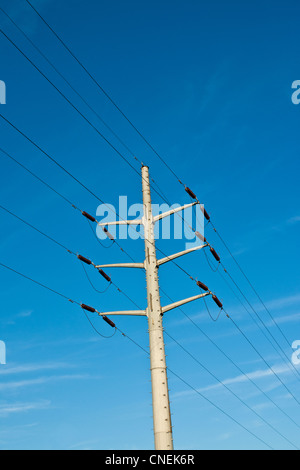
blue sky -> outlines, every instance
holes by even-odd
[[[300,78],[298,54],[299,1],[208,2],[197,1],[127,2],[32,0],[34,4],[106,90],[205,205],[215,223],[291,343],[300,339],[299,250],[299,139],[300,107],[292,104],[292,83]],[[153,449],[150,370],[148,356],[119,334],[108,340],[96,336],[79,308],[3,269],[0,273],[1,298],[0,339],[7,344],[7,366],[0,366],[0,449]],[[0,112],[107,202],[118,206],[118,195],[126,195],[130,204],[141,203],[141,179],[121,160],[1,34],[1,58],[0,77],[7,85],[7,103]],[[1,210],[0,261],[77,301],[93,305],[102,311],[129,309],[133,306],[112,287],[104,296],[92,290],[78,261]],[[0,203],[71,249],[102,263],[128,261],[116,246],[108,250],[100,246],[82,217],[46,188],[1,154]],[[189,203],[189,199],[173,177],[109,103],[23,0],[1,0],[1,5],[120,136],[149,167],[152,175],[172,203]],[[186,387],[175,376],[169,376],[176,449],[260,449],[264,446]],[[178,310],[164,316],[166,330],[269,422],[299,447],[299,430],[241,375]],[[224,315],[214,324],[201,301],[183,309],[281,408],[300,424],[299,407]],[[168,367],[275,448],[288,448],[288,444],[232,397],[167,337],[166,342]],[[211,271],[201,251],[180,261],[181,266],[216,292],[227,310],[294,394],[299,397],[299,382],[275,352],[219,275]],[[1,120],[1,146],[85,211],[95,214],[99,203],[50,162],[31,145]],[[120,150],[126,152],[23,37],[0,11],[1,28]],[[205,234],[221,255],[225,265],[290,358],[292,353],[210,227]],[[197,287],[172,264],[161,268],[160,284],[174,300],[198,294]],[[146,300],[144,272],[111,271],[115,283],[144,308]],[[144,318],[117,318],[117,326],[143,346],[148,347],[147,324]],[[144,258],[143,242],[128,240],[121,244],[137,261]],[[183,249],[184,241],[158,241],[158,248],[169,254]],[[94,324],[105,335],[111,334],[110,328],[99,318]],[[106,288],[104,281],[93,272],[89,273],[99,290]],[[214,316],[218,313],[210,299],[209,305]],[[163,305],[170,302],[162,295]],[[154,203],[162,202],[154,195]]]

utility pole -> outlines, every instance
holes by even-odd
[[[98,223],[102,228],[111,225],[140,225],[144,226],[145,250],[145,263],[126,263],[95,266],[99,269],[111,267],[144,269],[146,273],[147,291],[147,309],[140,311],[122,311],[101,313],[101,316],[122,315],[135,315],[148,317],[151,372],[154,432],[155,450],[173,450],[173,438],[170,407],[165,349],[163,326],[163,317],[165,313],[183,305],[213,294],[208,290],[204,293],[175,303],[165,307],[161,306],[158,271],[161,266],[177,258],[207,247],[207,242],[203,245],[157,260],[154,233],[154,227],[156,222],[200,203],[195,202],[154,217],[152,212],[151,189],[150,185],[149,168],[143,165],[142,175],[144,214],[142,220],[118,221],[104,224]]]
[[[147,286],[149,335],[150,343],[150,352],[152,387],[153,413],[154,426],[155,446],[157,450],[173,450],[173,440],[169,396],[165,350],[162,321],[162,311],[159,288],[158,267],[154,235],[154,224],[152,212],[151,190],[149,176],[149,167],[143,166],[142,171],[144,213],[145,247],[145,263]]]

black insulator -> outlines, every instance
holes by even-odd
[[[197,282],[198,287],[199,287],[203,290],[207,292],[208,290],[209,292],[209,289],[205,284],[200,281]]]
[[[90,260],[80,255],[77,255],[77,258],[81,261],[87,264],[87,265],[91,265],[92,263]]]
[[[201,209],[204,215],[204,217],[207,218],[205,219],[209,221],[210,220],[210,216],[206,210],[202,205],[201,208]]]
[[[216,261],[220,262],[221,260],[220,256],[219,256],[213,247],[212,246],[210,250],[212,254],[216,260]]]
[[[199,239],[205,243],[207,242],[206,238],[199,232],[197,231],[196,230],[195,234]]]
[[[101,269],[99,269],[99,273],[109,282],[111,282],[111,278]]]
[[[112,328],[116,328],[116,325],[106,316],[104,316],[102,317],[105,322],[109,324]]]
[[[92,307],[88,306],[84,304],[81,304],[81,308],[92,313],[94,313],[97,311]]]
[[[190,197],[196,200],[197,200],[197,196],[192,192],[190,188],[186,187],[185,190],[189,195]]]
[[[212,297],[215,302],[218,306],[219,308],[223,309],[223,305],[219,299],[214,295]]]
[[[86,212],[82,212],[82,215],[88,219],[89,220],[93,222],[96,222],[96,219],[92,216]]]

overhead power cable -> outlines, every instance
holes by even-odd
[[[83,310],[95,313],[102,314],[93,308],[70,299],[66,296],[27,276],[4,264],[0,262],[1,267],[10,271],[34,283],[39,286],[44,288],[53,293],[76,305],[80,306]],[[224,410],[195,389],[194,390],[195,392],[208,402],[220,412],[226,416],[237,425],[265,445],[269,449],[273,450],[271,446],[254,433],[239,422],[228,413],[224,411]],[[101,317],[111,326],[121,333],[123,337],[125,337],[138,347],[145,353],[149,356],[149,352],[144,348],[137,342],[121,330],[111,321],[105,317]],[[170,372],[191,388],[192,387],[177,374],[170,369],[168,369]]]
[[[19,133],[42,153],[60,168],[65,172],[74,180],[79,184],[98,200],[105,205],[104,201],[100,198],[92,191],[85,185],[75,177],[52,157],[31,139],[21,131],[18,128],[2,115],[0,113],[0,117],[12,127]],[[190,279],[194,280],[194,279],[187,271],[182,268],[173,260],[172,259],[173,264],[174,264],[187,275]],[[166,256],[164,252],[162,250],[158,249],[162,254]],[[76,206],[75,206],[71,203],[72,206],[76,208]],[[121,250],[123,251],[122,247]],[[8,155],[7,152],[6,155]],[[117,212],[116,215],[118,215]]]
[[[8,40],[34,67],[58,92],[72,107],[74,109],[84,118],[87,123],[91,125],[94,130],[108,143],[112,149],[116,151],[118,155],[122,157],[136,173],[139,174],[138,172],[128,161],[111,143],[108,139],[103,136],[103,135],[79,110],[46,76],[24,53],[1,29],[1,32]],[[176,263],[173,261],[175,265],[179,267],[191,280],[195,280],[189,273]],[[186,191],[192,198],[197,199],[195,195],[190,189],[186,187]],[[278,346],[282,351],[285,355],[288,360],[286,353],[282,349],[278,342],[277,343]],[[204,213],[207,219],[210,220],[210,218],[204,209]],[[51,160],[58,164],[62,169],[64,168],[60,165],[53,159]],[[300,375],[297,369],[293,366],[296,372]],[[78,179],[74,179],[78,182],[82,185]],[[214,251],[211,247],[211,250],[214,254]],[[93,193],[89,189],[89,192]],[[198,201],[199,205],[201,203]],[[70,173],[67,174],[71,175]]]
[[[164,164],[169,169],[180,183],[182,184],[180,180],[172,169],[158,153],[137,128],[133,123],[125,114],[117,104],[112,98],[105,90],[96,79],[88,70],[72,51],[67,45],[49,24],[32,4],[32,3],[27,0],[25,0],[27,3],[35,12],[47,27],[54,35],[67,51],[85,72],[111,103],[121,114],[131,126],[139,135],[150,148],[160,159]]]
[[[283,381],[280,376],[268,362],[262,355],[254,345],[251,341],[237,324],[229,314],[227,314],[228,317],[237,329],[242,335],[252,348],[266,365],[267,365],[268,369],[276,376],[278,380],[288,393],[294,400],[298,405],[300,405],[300,401],[298,399],[291,391]],[[227,312],[224,309],[225,313]]]
[[[224,415],[228,418],[253,437],[258,440],[265,446],[270,450],[274,450],[272,447],[245,426],[239,422],[228,413],[222,409],[197,389],[176,373],[168,367],[168,371],[183,383],[190,389],[198,395],[202,397],[203,399],[214,407],[218,410]]]
[[[200,331],[203,336],[223,355],[238,371],[241,375],[246,377],[249,382],[269,401],[292,423],[300,429],[300,425],[275,402],[251,377],[251,374],[247,373],[227,354],[225,352],[193,319],[180,307],[178,309],[197,330]],[[165,290],[161,288],[161,292],[174,304],[174,300],[167,294]],[[274,373],[274,377],[277,378],[275,375]]]
[[[28,222],[21,218],[11,211],[0,205],[0,209],[13,217],[38,233],[65,250],[70,254],[75,256],[81,263],[83,267],[88,279],[92,286],[97,292],[102,294],[106,292],[107,288],[105,291],[101,292],[97,289],[95,287],[90,279],[86,270],[85,269],[84,264],[92,266],[104,277],[109,284],[109,286],[112,285],[117,289],[117,291],[127,298],[133,305],[137,306],[136,302],[133,300],[112,281],[108,275],[101,270],[96,268],[96,264],[89,259],[82,256],[67,248],[67,247],[45,233]]]
[[[184,186],[187,191],[188,188],[162,156],[157,151],[149,141],[139,130],[117,104],[109,94],[90,72],[88,70],[66,43],[50,25],[29,0],[25,0],[26,2],[34,11],[42,21],[67,51],[90,78],[99,89],[119,112],[142,139],[174,176],[180,184]],[[250,281],[233,255],[231,251],[219,233],[212,224],[216,233],[217,233],[222,242],[238,266],[244,276],[274,323],[277,327],[287,343],[290,347],[290,342],[277,322]],[[210,216],[208,219],[211,222]]]
[[[271,429],[295,449],[299,451],[299,448],[287,438],[278,430],[270,423],[259,414],[254,408],[250,406],[241,398],[229,387],[222,381],[213,373],[198,359],[191,353],[177,340],[165,330],[165,334],[174,342],[190,357],[216,381],[223,387],[232,395],[244,406],[264,423],[268,427]]]
[[[57,68],[47,57],[40,49],[29,37],[4,10],[0,6],[0,11],[9,18],[12,23],[24,36],[30,43],[65,82],[71,89],[84,103],[96,116],[114,136],[136,161],[137,161],[143,166],[143,162],[137,158],[135,154],[128,146],[105,121],[94,108],[89,105],[89,104]],[[152,180],[157,187],[158,191],[152,188],[167,204],[171,205],[167,198],[163,193],[156,181]],[[175,215],[182,219],[186,226],[193,231],[192,227],[188,225],[183,217],[178,213]],[[22,55],[29,60],[32,65],[34,65],[32,61],[24,54]],[[42,74],[44,78],[48,78],[36,67],[35,68]],[[11,40],[10,42],[22,53],[22,52]],[[53,85],[53,83],[48,80],[55,88],[58,92],[58,88]],[[70,100],[67,100],[69,103],[70,105]],[[66,99],[65,95],[62,96]],[[103,137],[102,133],[100,137]],[[7,39],[9,39],[7,35]]]

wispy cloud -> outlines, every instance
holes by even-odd
[[[27,318],[32,316],[33,312],[33,310],[26,310],[21,312],[15,317],[20,318]]]
[[[23,389],[29,387],[41,385],[63,381],[82,380],[87,380],[93,378],[88,375],[83,375],[77,374],[79,375],[63,375],[59,376],[41,377],[39,378],[20,381],[10,382],[0,384],[0,391],[3,391]]]
[[[295,216],[293,217],[289,219],[288,219],[287,223],[291,225],[292,225],[296,224],[300,222],[300,216]]]
[[[21,374],[51,370],[67,369],[76,367],[72,364],[62,363],[47,363],[45,364],[28,364],[13,366],[6,366],[5,368],[1,368],[0,371],[0,376],[14,375]]]
[[[3,417],[9,416],[13,414],[25,413],[28,412],[38,410],[44,410],[50,408],[52,402],[44,400],[46,401],[42,401],[31,403],[20,403],[8,404],[0,405],[0,416]]]
[[[198,392],[204,394],[207,392],[216,391],[223,389],[224,385],[227,387],[234,385],[246,383],[251,379],[251,380],[255,381],[267,379],[273,377],[275,372],[279,376],[290,374],[292,372],[288,366],[274,366],[273,370],[269,369],[261,370],[261,369],[251,372],[246,375],[241,375],[223,380],[222,383],[218,383],[204,387],[198,389]],[[173,398],[179,398],[185,396],[190,395],[194,393],[193,391],[183,391],[174,394]],[[270,384],[268,387],[268,391],[273,390],[279,386],[280,386],[279,381],[278,383]]]

